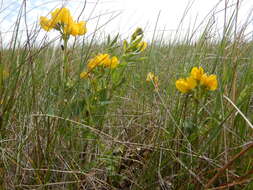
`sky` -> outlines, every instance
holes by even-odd
[[[144,29],[145,33],[145,38],[150,42],[155,35],[156,40],[162,38],[166,41],[181,36],[181,37],[197,28],[196,37],[201,32],[208,21],[212,22],[218,30],[222,29],[224,21],[224,11],[225,1],[228,3],[227,16],[231,15],[236,5],[237,0],[151,0],[67,0],[26,0],[26,13],[27,27],[30,30],[39,31],[38,41],[46,36],[50,40],[58,36],[57,32],[53,32],[47,33],[39,29],[38,21],[40,16],[49,16],[50,11],[62,6],[68,7],[71,11],[75,19],[80,16],[80,20],[86,21],[88,30],[87,38],[92,36],[96,28],[99,28],[95,37],[104,39],[109,34],[115,35],[119,32],[124,39],[133,32],[135,28],[140,27]],[[23,0],[0,0],[0,26],[1,38],[7,41],[11,39],[11,35],[19,12],[24,2]],[[245,22],[249,21],[249,26],[248,33],[251,33],[253,22],[252,16],[253,0],[241,0],[238,18],[239,26],[243,26]],[[25,30],[25,17],[23,13],[20,27],[20,31]],[[180,26],[179,24],[183,17],[183,22]],[[24,34],[21,38],[25,38]]]

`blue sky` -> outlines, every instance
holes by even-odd
[[[189,28],[195,27],[204,20],[205,17],[219,1],[219,0],[165,0],[99,0],[87,0],[83,14],[80,16],[80,20],[84,20],[87,21],[87,27],[90,34],[94,31],[96,26],[102,27],[97,34],[102,38],[108,34],[115,34],[119,32],[124,36],[122,37],[128,36],[136,27],[140,27],[144,28],[148,41],[152,38],[154,29],[159,13],[160,13],[157,30],[158,36],[164,34],[165,38],[171,38],[173,37],[187,6],[192,5],[185,17],[184,22],[180,29],[182,36]],[[38,24],[39,17],[48,15],[50,11],[63,5],[69,8],[76,19],[79,16],[84,5],[85,0],[71,0],[67,1],[61,0],[27,0],[26,16],[28,24],[28,28],[35,29]],[[19,11],[24,0],[3,0],[0,6],[0,29],[2,37],[9,40]],[[209,17],[209,18],[214,17],[217,29],[222,27],[224,19],[224,11],[221,11],[224,7],[225,0],[221,1],[219,5]],[[253,7],[253,0],[243,0],[239,14],[239,22],[244,23],[246,19]],[[49,33],[51,34],[41,31],[38,39],[40,39],[47,34],[49,39],[57,36],[57,32]],[[227,0],[232,7],[236,0]],[[250,16],[251,23],[249,29],[249,33],[253,24],[252,15]],[[22,20],[20,30],[24,29],[24,22]],[[231,14],[230,10],[227,15]],[[36,30],[40,30],[38,26]],[[207,22],[208,18],[204,21]],[[106,22],[107,24],[103,26]]]

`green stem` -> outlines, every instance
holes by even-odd
[[[68,75],[68,69],[69,71],[68,64],[68,59],[67,50],[67,46],[68,38],[66,37],[63,38],[64,42],[64,47],[63,62],[62,75],[65,83],[66,81],[67,83]]]
[[[195,110],[194,117],[193,124],[197,126],[197,124],[198,120],[197,122],[198,116],[197,118],[198,112],[199,103],[198,99],[195,99]]]

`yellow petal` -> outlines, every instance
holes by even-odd
[[[199,81],[200,79],[201,81],[201,78],[204,73],[204,71],[202,67],[197,68],[199,67],[193,67],[191,71],[191,77],[195,78],[194,79]]]
[[[68,9],[64,7],[63,8],[59,8],[55,9],[52,13],[51,11],[51,19],[54,25],[56,25],[58,23],[62,23],[67,25],[72,22],[73,22],[73,20],[70,12],[69,9]]]
[[[53,28],[53,24],[52,24],[51,20],[48,19],[48,18],[41,16],[40,19],[40,24],[43,29],[47,31],[49,31]]]
[[[177,80],[175,84],[177,89],[181,92],[184,93],[185,93],[189,92],[197,86],[197,83],[195,79],[191,77],[189,77],[185,79],[180,78],[182,79]]]
[[[109,66],[111,62],[110,59],[110,55],[108,54],[99,54],[96,58],[97,64],[101,66],[103,65],[104,66]]]
[[[53,25],[57,25],[56,24],[61,22],[61,18],[62,14],[61,13],[61,9],[58,8],[56,9],[52,12],[51,13],[51,18]]]
[[[186,77],[186,81],[188,85],[188,87],[190,90],[195,88],[197,85],[197,84],[196,80],[192,77],[188,77],[187,79]]]
[[[190,92],[189,91],[189,90],[187,82],[186,83],[185,79],[178,79],[175,84],[177,89],[181,92],[184,93]]]
[[[74,35],[72,36],[77,36],[79,33],[79,28],[77,24],[76,23],[72,23],[70,26],[70,30],[69,34]]]
[[[64,33],[66,34],[70,34],[74,36],[81,35],[85,34],[87,31],[85,24],[86,24],[86,23],[82,21],[78,23],[74,22],[71,20],[68,24],[64,26]]]
[[[67,25],[74,23],[73,22],[73,20],[70,12],[69,9],[65,8],[62,8],[61,11],[61,22]]]
[[[213,91],[217,89],[218,85],[217,77],[216,75],[212,75],[208,76],[205,74],[204,74],[201,79],[201,85],[203,85],[209,90]]]
[[[83,35],[87,32],[86,23],[87,22],[82,21],[78,23],[77,23],[79,30],[78,35]]]

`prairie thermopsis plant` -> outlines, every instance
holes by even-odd
[[[177,80],[175,84],[177,89],[182,93],[187,94],[187,96],[185,96],[184,105],[181,112],[183,114],[178,118],[180,118],[180,122],[184,128],[184,129],[188,131],[190,135],[196,135],[197,132],[198,134],[199,124],[199,116],[203,117],[203,115],[207,113],[203,112],[199,107],[199,105],[202,105],[202,109],[205,105],[207,99],[208,91],[212,91],[216,90],[218,86],[217,77],[216,75],[207,75],[202,67],[193,67],[190,74],[191,75],[186,78],[181,78]],[[189,99],[190,98],[194,101],[188,101]]]
[[[144,35],[142,29],[139,28],[132,34],[130,42],[124,41],[123,47],[118,43],[118,39],[119,35],[112,39],[108,36],[105,52],[101,52],[96,54],[87,61],[86,67],[83,72],[80,73],[80,78],[86,80],[83,80],[87,89],[83,91],[85,95],[86,92],[86,106],[90,112],[89,117],[90,115],[89,121],[95,123],[100,126],[103,120],[103,117],[98,118],[94,115],[104,115],[107,109],[107,105],[111,102],[111,99],[114,93],[121,87],[125,80],[125,74],[129,64],[137,63],[144,57],[140,54],[147,48],[147,43],[142,40]],[[153,82],[156,84],[159,84],[156,78]]]

